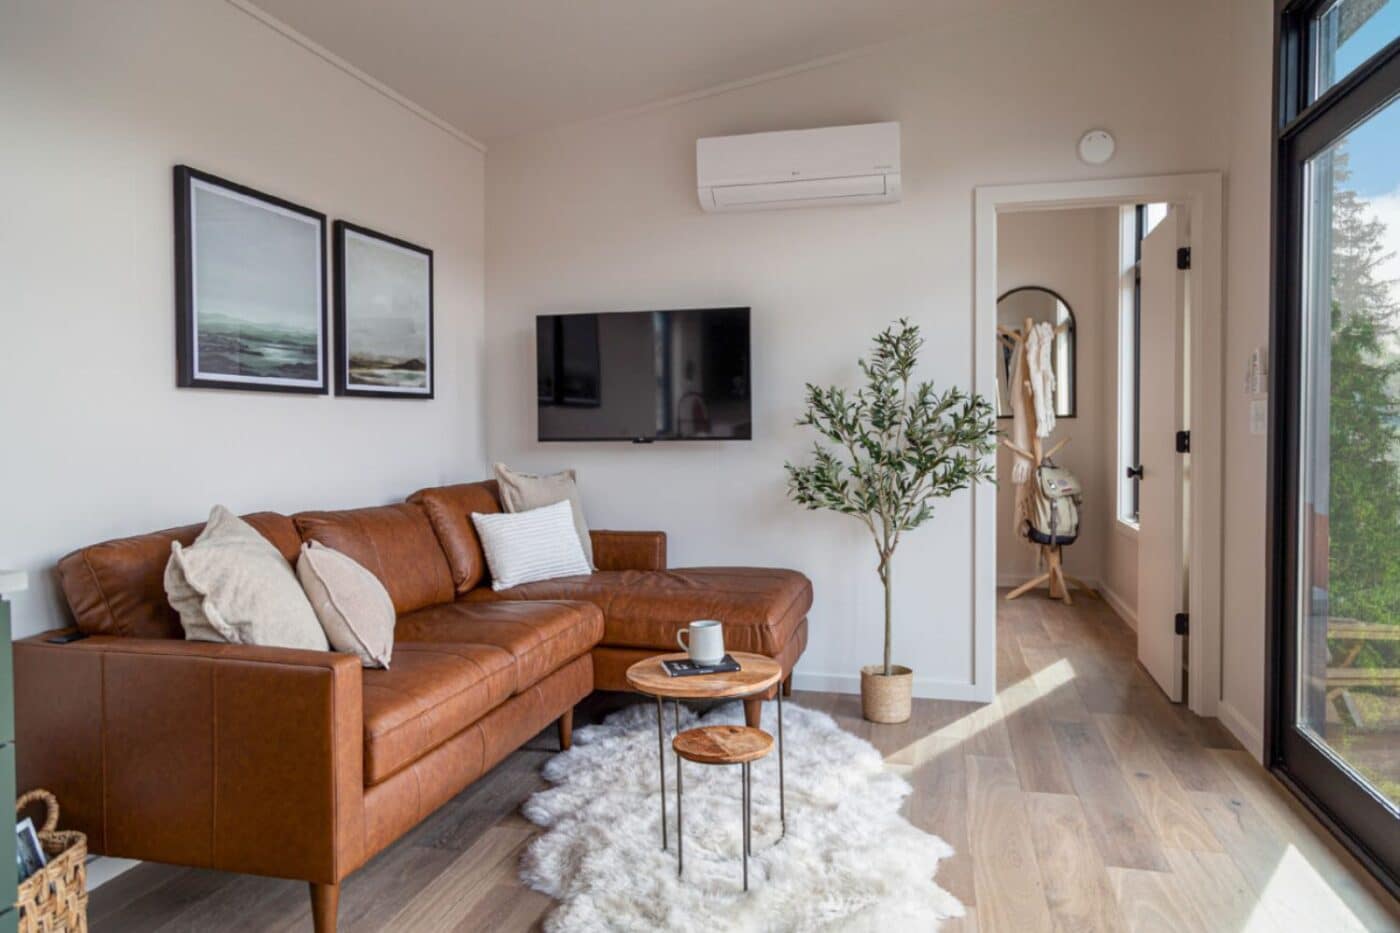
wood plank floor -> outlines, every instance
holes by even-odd
[[[1135,636],[1103,603],[1081,598],[1072,609],[1032,596],[999,605],[998,698],[988,706],[948,701],[918,701],[910,723],[881,727],[862,721],[857,697],[798,692],[796,702],[828,711],[847,729],[873,742],[914,787],[905,812],[918,825],[945,838],[958,853],[941,865],[937,880],[968,906],[968,917],[944,924],[946,933],[1005,931],[1345,931],[1400,930],[1400,909],[1218,725],[1167,702],[1135,662]],[[345,882],[340,913],[342,931],[530,930],[538,928],[552,902],[519,884],[515,864],[536,830],[518,814],[519,805],[544,784],[538,770],[555,749],[552,729],[538,737]],[[148,864],[116,878],[93,893],[89,917],[94,931],[310,930],[305,884]],[[625,698],[597,696],[579,713],[582,721],[603,716]]]

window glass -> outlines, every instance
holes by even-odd
[[[1322,9],[1313,20],[1312,31],[1313,66],[1312,100],[1344,78],[1400,35],[1400,3],[1392,0],[1338,0]]]
[[[1299,607],[1297,624],[1296,723],[1306,736],[1394,808],[1400,808],[1400,157],[1400,103],[1394,101],[1306,163],[1303,259],[1303,367],[1299,459]]]
[[[1143,228],[1140,235],[1144,238],[1166,217],[1169,205],[1165,203],[1150,203],[1143,206]]]
[[[1165,203],[1146,203],[1121,211],[1122,277],[1120,283],[1118,378],[1118,480],[1117,513],[1119,521],[1136,526],[1139,517],[1140,463],[1140,379],[1141,345],[1139,334],[1141,309],[1141,263],[1142,241],[1167,214],[1169,205]]]

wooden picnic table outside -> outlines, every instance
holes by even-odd
[[[1357,726],[1362,724],[1359,712],[1349,693],[1350,688],[1365,686],[1400,686],[1400,668],[1363,668],[1353,666],[1365,645],[1374,642],[1400,642],[1400,625],[1364,622],[1345,618],[1333,618],[1328,621],[1327,641],[1347,644],[1345,651],[1336,666],[1329,664],[1327,671],[1327,696],[1346,725]]]

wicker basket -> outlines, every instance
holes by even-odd
[[[863,715],[866,720],[877,723],[904,723],[911,717],[912,705],[912,672],[910,668],[898,665],[891,665],[891,675],[885,675],[883,665],[869,665],[861,668],[861,690]]]
[[[35,789],[21,796],[15,806],[18,813],[31,803],[42,801],[46,807],[46,816],[38,835],[47,857],[47,865],[19,884],[17,901],[19,933],[87,933],[87,897],[85,864],[87,853],[86,837],[82,832],[57,830],[59,808],[57,798],[47,790]]]

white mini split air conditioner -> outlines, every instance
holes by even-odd
[[[710,212],[772,209],[899,201],[900,197],[900,125],[896,122],[880,123],[697,139],[698,196],[703,209]]]

